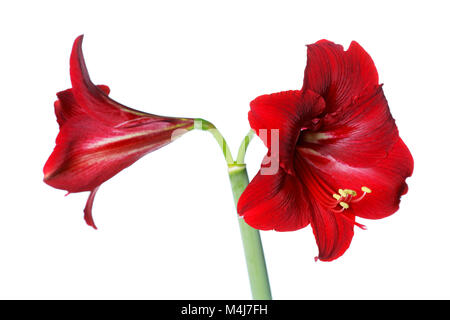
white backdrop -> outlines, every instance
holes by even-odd
[[[248,103],[258,95],[301,87],[306,58],[306,44],[325,38],[348,47],[352,39],[358,41],[374,59],[397,125],[415,160],[415,172],[408,181],[410,189],[396,214],[380,221],[358,220],[369,227],[366,232],[357,228],[350,248],[338,261],[314,263],[317,247],[310,227],[291,233],[263,232],[262,237],[274,299],[351,298],[450,298],[450,246],[449,173],[449,87],[450,57],[448,7],[445,1],[271,1],[163,1],[79,1],[5,1],[0,4],[0,106],[1,110],[0,253],[0,298],[247,299],[251,297],[236,216],[223,157],[214,140],[206,132],[192,132],[166,147],[145,157],[103,185],[98,192],[94,206],[94,218],[99,229],[95,231],[84,223],[83,210],[88,194],[66,194],[43,184],[42,168],[53,148],[58,129],[53,110],[55,93],[70,87],[69,57],[73,40],[84,33],[84,53],[93,82],[110,85],[112,98],[131,107],[166,116],[202,117],[212,122],[221,130],[234,152],[249,128],[247,119]],[[256,173],[265,152],[265,146],[256,137],[250,146],[247,158],[250,177]]]

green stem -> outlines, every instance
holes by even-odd
[[[202,119],[195,119],[194,122],[194,128],[197,129],[210,132],[213,136],[219,145],[222,150],[223,153],[227,164],[233,164],[234,162],[231,152],[224,138],[217,128],[211,123],[209,121]]]
[[[238,219],[243,244],[247,267],[253,299],[264,300],[272,299],[271,294],[270,287],[263,249],[260,237],[259,231],[247,225],[243,219]],[[223,152],[226,161],[228,165],[228,172],[235,204],[237,206],[239,198],[249,183],[246,167],[244,161],[247,148],[254,135],[252,129],[245,137],[241,144],[236,161],[234,161],[229,148],[224,138],[212,123],[202,119],[195,119],[195,128],[210,132],[219,144]]]
[[[251,129],[247,135],[244,138],[240,146],[237,157],[236,162],[238,164],[244,164],[245,156],[248,146],[253,138],[255,133],[252,129]]]
[[[249,226],[243,219],[239,218],[239,224],[244,250],[253,299],[262,300],[268,300],[272,299],[268,276],[263,249],[260,237],[259,231]],[[229,166],[229,176],[231,184],[235,205],[237,205],[239,198],[249,183],[246,165],[236,164]]]

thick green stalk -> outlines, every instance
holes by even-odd
[[[267,300],[272,299],[267,270],[261,241],[259,231],[249,226],[244,220],[239,218],[238,220],[244,249],[250,283],[253,299],[262,300]],[[245,164],[237,164],[233,165],[229,165],[229,177],[231,184],[235,205],[237,205],[239,198],[249,183],[248,176]]]

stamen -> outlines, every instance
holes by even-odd
[[[349,207],[349,205],[345,202],[339,202],[339,205],[344,209],[348,209]]]
[[[371,193],[372,192],[371,189],[367,188],[369,187],[364,186],[360,189],[364,192],[367,193]]]
[[[357,196],[357,195],[356,191],[349,189],[344,189],[343,191],[347,194],[353,196]]]
[[[373,191],[367,187],[363,186],[361,189],[364,193],[358,198],[352,201],[354,203],[361,201],[366,195],[367,194],[371,193]]]
[[[337,213],[341,213],[346,209],[342,207],[340,210],[330,209],[333,211],[331,212]]]
[[[356,203],[360,201],[364,198],[367,193],[365,192],[358,198],[353,200],[353,201],[351,202]]]
[[[340,200],[341,198],[341,196],[337,194],[333,194],[333,198],[337,199],[335,200]]]

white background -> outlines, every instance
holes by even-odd
[[[450,197],[448,165],[449,159],[449,90],[450,56],[448,10],[445,1],[271,1],[163,1],[77,1],[3,1],[0,6],[0,106],[1,110],[0,251],[0,298],[246,299],[251,298],[236,216],[224,161],[215,141],[205,132],[192,132],[166,147],[145,157],[103,185],[99,191],[94,206],[94,218],[100,230],[96,231],[84,224],[83,210],[88,194],[66,194],[43,184],[42,168],[53,148],[58,129],[53,110],[56,92],[70,87],[69,58],[73,39],[85,33],[84,52],[88,68],[94,83],[110,85],[114,99],[131,107],[162,115],[206,118],[221,130],[234,151],[249,128],[247,120],[248,103],[258,95],[301,87],[306,58],[306,44],[325,38],[348,47],[352,39],[358,41],[374,59],[397,125],[415,160],[415,172],[408,181],[410,189],[396,214],[380,221],[358,220],[369,227],[367,231],[356,229],[352,245],[342,258],[330,263],[314,262],[317,250],[311,227],[291,233],[263,232],[262,236],[274,299],[385,298],[450,298]],[[250,177],[256,173],[266,149],[257,137],[250,146],[247,158]]]

